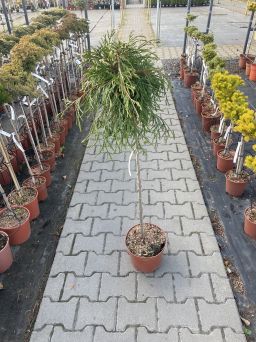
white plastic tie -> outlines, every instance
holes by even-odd
[[[135,150],[132,150],[129,157],[128,164],[128,170],[130,178],[131,176],[131,168],[130,170],[131,165],[131,161],[134,151]]]
[[[3,130],[0,130],[0,134],[6,136],[7,137],[11,137],[11,134]]]
[[[32,75],[33,76],[38,79],[49,85],[50,85],[50,82],[41,76],[35,73],[31,73]]]
[[[227,129],[225,133],[224,138],[226,140],[231,130],[231,124]]]

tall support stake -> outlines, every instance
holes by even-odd
[[[9,33],[10,35],[11,33],[12,32],[10,23],[7,10],[5,2],[5,0],[1,0],[2,9],[5,19],[7,27],[7,29]]]
[[[156,23],[156,29],[157,35],[156,33],[157,39],[158,40],[160,40],[160,33],[161,17],[161,0],[157,0],[157,8]]]
[[[86,35],[87,41],[87,46],[89,51],[91,50],[90,35],[89,27],[88,26],[88,31]],[[84,0],[84,12],[85,18],[88,22],[88,17],[87,4],[87,0]]]
[[[212,13],[213,5],[213,1],[215,0],[210,0],[209,12],[208,17],[207,25],[206,30],[207,35],[209,32],[211,21]]]
[[[183,50],[183,54],[187,53],[186,52],[187,38],[187,32],[185,32],[184,39]],[[187,16],[190,12],[191,6],[191,0],[188,0],[187,5]],[[186,27],[188,27],[189,23],[188,19],[186,17]]]
[[[115,14],[114,10],[115,12],[114,5],[114,0],[111,0],[111,29],[114,30],[115,28]]]
[[[22,5],[24,13],[25,21],[26,25],[29,25],[29,21],[27,11],[27,5],[26,0],[22,0]]]
[[[254,17],[254,13],[256,12],[252,11],[251,14],[249,21],[248,29],[247,32],[244,46],[243,50],[243,54],[247,53],[246,52],[247,46],[249,39],[252,28],[252,24]]]

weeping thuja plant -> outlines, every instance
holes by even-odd
[[[128,148],[136,154],[137,186],[139,203],[140,227],[142,236],[144,236],[143,225],[142,190],[140,172],[140,154],[145,152],[144,145],[157,145],[158,139],[169,137],[168,127],[163,119],[157,114],[160,110],[159,99],[164,96],[168,87],[168,82],[161,68],[157,67],[158,57],[152,52],[154,41],[147,41],[145,37],[130,35],[127,42],[119,41],[112,32],[105,36],[98,47],[92,51],[85,54],[84,59],[85,66],[82,84],[83,95],[78,102],[78,120],[81,121],[86,116],[93,116],[91,128],[86,140],[93,136],[95,143],[99,142],[102,151],[107,151],[110,155]]]

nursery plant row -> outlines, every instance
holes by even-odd
[[[65,143],[65,139],[75,120],[75,101],[79,95],[82,70],[81,65],[82,55],[86,49],[86,33],[88,29],[88,24],[86,20],[77,18],[74,14],[61,10],[50,10],[45,12],[35,20],[35,27],[26,27],[27,34],[17,37],[17,30],[13,35],[15,43],[10,50],[6,50],[4,54],[8,58],[8,62],[0,67],[0,100],[1,110],[9,120],[9,130],[0,129],[0,150],[1,154],[0,171],[0,189],[5,205],[0,212],[0,273],[4,272],[11,266],[13,258],[10,246],[22,244],[29,239],[31,231],[30,222],[38,218],[40,214],[39,202],[46,201],[48,196],[47,189],[51,186],[52,178],[51,173],[55,170],[56,158],[61,156],[62,147]],[[43,22],[43,27],[36,25]],[[21,184],[20,179],[24,179]]]
[[[246,96],[239,88],[245,83],[240,76],[232,74],[225,70],[225,62],[218,56],[214,42],[214,38],[211,34],[207,36],[203,33],[199,31],[197,27],[192,24],[196,17],[192,15],[188,16],[189,25],[185,30],[188,36],[188,46],[186,55],[183,55],[180,60],[180,77],[184,82],[185,87],[191,88],[191,95],[194,106],[197,113],[201,118],[203,130],[211,135],[211,143],[214,157],[216,158],[216,165],[218,170],[225,174],[226,182],[226,192],[232,196],[239,197],[243,195],[248,184],[254,180],[256,169],[256,159],[254,151],[256,150],[256,119],[254,110],[251,109]],[[245,233],[256,240],[256,209],[251,201],[250,207],[246,208],[244,214],[244,229]],[[240,56],[239,68],[246,68],[246,72],[251,81],[256,81],[255,72],[254,56],[249,54]],[[251,10],[255,10],[255,8],[248,7]]]

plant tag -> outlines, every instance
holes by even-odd
[[[37,99],[36,98],[32,100],[30,104],[31,107],[36,103]]]
[[[21,144],[17,141],[15,137],[15,133],[13,133],[12,136],[13,140],[15,144],[20,150],[23,154],[24,152],[24,150]]]
[[[40,80],[49,85],[50,84],[49,81],[39,75],[35,73],[31,73],[33,77],[34,76],[36,78],[40,79]]]
[[[240,150],[241,146],[241,141],[239,141],[237,146],[233,160],[234,164],[236,164]]]
[[[77,59],[75,61],[77,65],[81,65],[81,61]]]
[[[11,120],[14,121],[15,121],[16,117],[15,119],[15,114],[14,110],[12,106],[6,103],[5,106],[8,106],[10,108]]]
[[[224,123],[224,117],[221,118],[223,119],[221,119],[218,131],[219,134],[220,132],[221,134],[222,130]]]
[[[225,133],[224,138],[226,140],[231,130],[231,124],[227,129]]]
[[[3,130],[0,130],[0,134],[6,136],[7,137],[11,137],[11,134]]]
[[[69,46],[74,48],[77,49],[78,48],[76,44],[72,43],[69,43]]]

